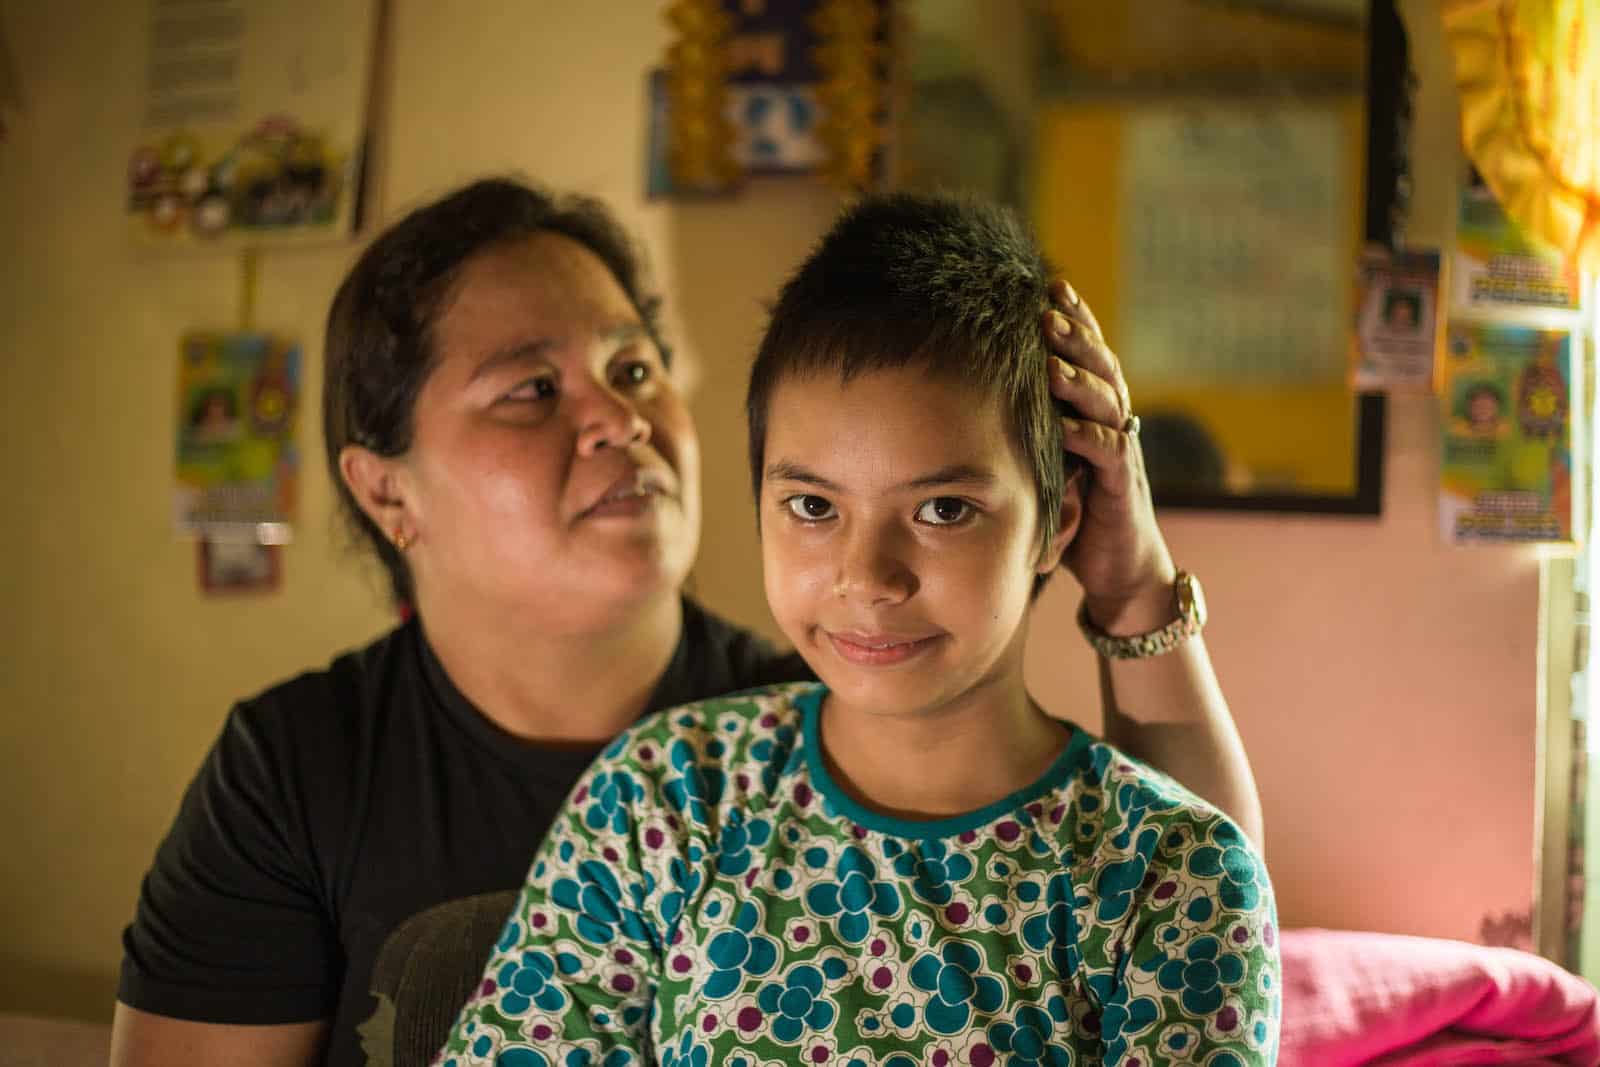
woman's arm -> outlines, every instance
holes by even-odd
[[[218,1067],[308,1067],[321,1061],[321,1051],[329,1030],[328,1021],[275,1025],[218,1024],[179,1019],[141,1011],[119,1002],[115,1007],[110,1057],[111,1067],[153,1067],[170,1064],[206,1064]]]
[[[1138,436],[1126,430],[1133,409],[1119,361],[1106,344],[1094,315],[1064,281],[1051,287],[1055,308],[1045,314],[1046,340],[1059,359],[1052,361],[1051,386],[1055,396],[1071,404],[1081,417],[1063,420],[1065,448],[1086,460],[1083,518],[1076,538],[1066,554],[1065,564],[1082,586],[1090,620],[1111,635],[1128,636],[1153,631],[1176,619],[1174,588],[1177,570],[1157,523]],[[1259,847],[1265,847],[1261,809],[1253,774],[1203,641],[1194,636],[1163,656],[1099,663],[1106,740],[1163,771],[1232,817]]]

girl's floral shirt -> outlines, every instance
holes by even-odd
[[[692,1067],[817,1063],[886,1067],[1010,1064],[1246,1067],[1275,1061],[1281,998],[1273,896],[1260,857],[1235,825],[1175,782],[1075,729],[1066,748],[1037,782],[980,811],[939,822],[906,822],[864,809],[839,789],[821,760],[817,725],[825,689],[797,682],[700,702],[646,719],[612,744],[585,775],[546,838],[480,985],[436,1061],[448,1067],[613,1067],[645,1063]]]

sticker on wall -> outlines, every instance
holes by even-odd
[[[145,246],[289,243],[343,238],[353,231],[359,193],[376,13],[376,0],[284,0],[270,5],[238,0],[150,0],[141,128],[127,158],[125,209],[136,241]]]
[[[280,544],[289,541],[296,502],[299,458],[293,439],[299,401],[300,351],[299,343],[262,332],[198,332],[187,333],[180,343],[177,383],[177,404],[175,516],[179,533],[208,540],[253,544]]]
[[[1439,399],[1443,432],[1440,509],[1441,532],[1446,539],[1457,543],[1510,542],[1568,542],[1572,540],[1571,377],[1572,335],[1566,330],[1474,323],[1451,324],[1442,369]]]
[[[1575,278],[1569,275],[1559,252],[1536,241],[1510,220],[1481,178],[1473,173],[1463,187],[1460,195],[1453,303],[1460,309],[1489,309],[1515,307],[1574,310],[1579,307],[1579,287]]]
[[[207,595],[271,592],[279,586],[281,574],[281,546],[237,541],[213,541],[203,540],[197,543],[198,574],[200,587]]]
[[[1356,392],[1428,393],[1432,392],[1441,316],[1439,312],[1441,257],[1437,251],[1393,251],[1375,246],[1363,251],[1358,267],[1358,306],[1351,366],[1351,385]]]

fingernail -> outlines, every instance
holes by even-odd
[[[1056,358],[1055,362],[1058,366],[1062,377],[1069,380],[1073,379],[1077,376],[1078,372],[1075,366],[1062,359]]]
[[[1063,337],[1071,336],[1072,328],[1070,320],[1058,311],[1052,309],[1050,313],[1052,329],[1059,335]]]
[[[1079,304],[1079,297],[1069,283],[1063,282],[1065,294],[1070,304],[1075,306]]]
[[[1081,430],[1081,423],[1075,419],[1063,417],[1061,421],[1064,428],[1069,432],[1075,433]]]

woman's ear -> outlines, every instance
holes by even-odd
[[[383,533],[393,539],[415,540],[418,520],[405,471],[398,459],[382,456],[360,445],[346,445],[339,453],[339,469],[344,483],[363,512]]]
[[[1053,572],[1060,564],[1063,555],[1076,536],[1082,518],[1083,494],[1087,477],[1086,468],[1082,465],[1077,465],[1068,472],[1063,485],[1058,527],[1055,536],[1043,547],[1037,569],[1038,574],[1047,575]]]

